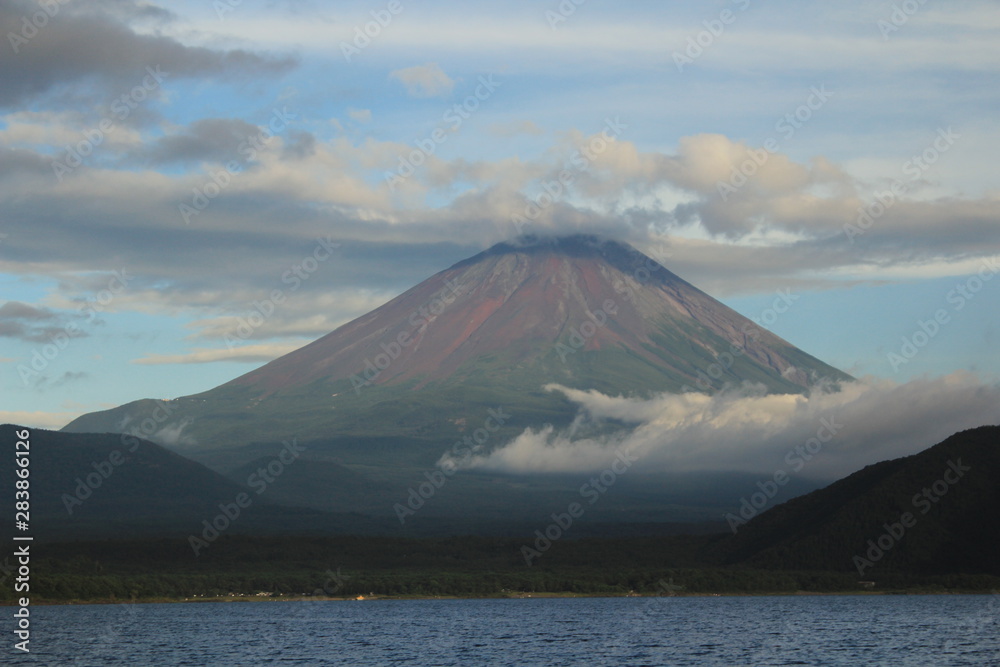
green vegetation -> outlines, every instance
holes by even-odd
[[[357,595],[490,597],[534,593],[562,593],[595,595],[748,594],[812,592],[853,592],[864,590],[855,574],[840,572],[780,571],[697,564],[719,536],[663,538],[566,540],[558,542],[529,568],[519,552],[524,541],[507,538],[450,538],[417,540],[393,538],[268,538],[224,537],[197,558],[184,539],[49,544],[37,550],[32,565],[32,600],[36,602],[198,598],[265,593],[270,595],[352,597]],[[1000,577],[983,575],[918,576],[895,573],[876,578],[876,591],[987,591],[1000,588]],[[1,600],[10,602],[14,595],[11,586],[3,586]]]
[[[875,581],[875,591],[986,591],[1000,589],[1000,530],[991,518],[999,507],[1000,427],[988,426],[959,433],[917,455],[873,465],[830,486],[772,507],[731,533],[706,531],[710,526],[643,523],[633,504],[628,521],[575,523],[566,535],[546,546],[532,531],[546,523],[480,523],[472,518],[436,518],[432,530],[405,535],[395,518],[298,510],[258,502],[196,555],[186,536],[201,533],[201,520],[217,515],[219,503],[244,489],[202,467],[146,442],[129,454],[68,518],[59,497],[97,461],[109,460],[108,447],[121,447],[119,436],[32,432],[32,526],[38,540],[32,544],[31,598],[38,601],[180,598],[247,594],[354,596],[500,596],[526,593],[595,594],[849,592],[865,588],[859,581]],[[9,488],[13,480],[10,466],[0,469],[0,483]],[[95,535],[132,536],[131,540],[93,541]],[[0,600],[13,600],[13,585],[3,585]],[[522,549],[527,546],[538,550],[529,567]],[[602,506],[613,511],[617,499],[610,498]],[[0,560],[0,579],[11,564]],[[614,488],[623,493],[630,477]],[[915,519],[902,530],[907,512]],[[90,541],[67,542],[82,535]],[[676,534],[681,529],[702,534]]]

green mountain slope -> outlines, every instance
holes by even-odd
[[[316,511],[277,507],[267,493],[236,483],[195,462],[148,441],[112,434],[69,434],[29,428],[29,468],[30,534],[37,540],[115,538],[201,534],[204,520],[212,521],[221,512],[219,505],[233,505],[241,494],[250,500],[231,523],[231,532],[264,534],[291,531],[307,532],[313,529],[341,532],[363,532],[372,528],[371,521],[353,517],[337,517]],[[12,455],[0,462],[0,488],[9,489],[12,496],[18,468]],[[0,425],[0,441],[13,443],[22,426]],[[1,535],[9,536],[14,526],[7,520]],[[275,478],[274,487],[282,480]]]

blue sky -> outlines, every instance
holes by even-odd
[[[57,428],[81,413],[141,398],[189,395],[223,383],[376,307],[422,279],[516,232],[511,217],[535,200],[581,146],[591,145],[611,121],[615,137],[525,232],[603,234],[657,255],[672,270],[750,317],[761,317],[781,290],[796,296],[793,306],[766,326],[810,353],[851,373],[900,383],[967,370],[989,385],[998,382],[1000,306],[1000,200],[994,163],[1000,151],[1000,7],[986,2],[902,4],[727,1],[699,3],[515,2],[489,9],[461,3],[175,2],[168,5],[105,0],[67,2],[42,19],[36,2],[0,0],[0,420]],[[276,289],[285,297],[263,323],[233,346],[226,339]],[[387,179],[410,157],[422,163],[392,187]],[[942,309],[948,318],[923,342],[920,329]],[[891,361],[914,336],[922,345],[902,364]],[[366,26],[375,36],[345,56],[345,49]],[[861,210],[876,213],[864,229],[857,226]]]

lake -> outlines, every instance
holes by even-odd
[[[1000,665],[1000,595],[683,597],[460,600],[396,600],[52,606],[32,607],[32,653],[12,656],[12,633],[6,632],[2,663],[49,665],[426,665],[449,666],[490,665]]]

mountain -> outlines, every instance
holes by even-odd
[[[250,499],[233,523],[233,532],[273,533],[284,530],[310,531],[320,527],[341,532],[358,531],[361,522],[355,518],[330,516],[321,512],[273,506],[270,498],[256,493],[257,489],[238,484],[197,463],[146,440],[127,435],[62,433],[7,424],[0,426],[0,440],[8,444],[20,440],[18,432],[28,431],[30,533],[36,540],[114,538],[119,539],[145,536],[202,534],[202,520],[213,520],[220,512],[219,504],[232,505],[242,493]],[[0,466],[0,488],[14,490],[17,468],[11,455]],[[7,522],[1,535],[8,536],[13,525]]]
[[[210,391],[179,399],[173,407],[192,421],[185,433],[194,438],[211,435],[215,444],[290,435],[284,423],[307,433],[417,434],[445,420],[484,419],[480,411],[469,411],[470,402],[504,406],[516,394],[526,394],[557,410],[566,403],[540,390],[546,383],[635,395],[689,388],[715,390],[727,383],[758,382],[775,392],[799,392],[820,378],[843,380],[849,377],[761,328],[626,244],[583,236],[554,239],[523,239],[517,243],[502,243],[434,275],[380,307],[321,338]],[[148,412],[154,404],[140,401],[111,410],[83,415],[64,428],[68,431],[119,431]],[[426,404],[443,403],[433,414],[416,415]],[[393,399],[395,420],[385,418],[386,399]]]
[[[1000,575],[1000,529],[992,518],[1000,509],[1000,426],[985,426],[958,433],[919,454],[873,464],[827,487],[783,503],[739,526],[736,536],[722,544],[725,561],[756,567],[842,571],[854,571],[862,579],[877,579],[886,573],[899,572],[926,574],[967,573]]]
[[[559,240],[546,239],[520,245],[501,244],[437,274],[379,308],[308,345],[224,385],[242,388],[258,399],[351,378],[354,387],[407,385],[415,391],[432,384],[468,383],[488,373],[491,381],[537,390],[539,377],[583,388],[678,391],[685,384],[696,386],[699,374],[732,345],[746,352],[724,379],[761,381],[775,391],[797,391],[810,383],[811,373],[839,377],[843,375],[763,330],[628,246],[587,237],[573,237]],[[627,377],[637,371],[645,382],[637,388]]]
[[[30,536],[39,541],[130,539],[201,536],[205,528],[203,521],[226,523],[220,516],[226,506],[230,525],[221,532],[227,535],[377,535],[398,537],[483,534],[516,536],[530,534],[534,521],[499,515],[487,523],[465,516],[426,516],[414,530],[413,522],[403,525],[394,517],[320,511],[301,507],[317,495],[332,488],[359,497],[369,510],[377,503],[384,506],[390,492],[343,467],[316,461],[298,464],[287,455],[281,467],[274,463],[283,457],[261,457],[226,477],[154,443],[130,435],[66,433],[6,424],[0,426],[0,439],[11,444],[23,439],[17,435],[27,431],[29,515]],[[695,526],[658,521],[644,524],[591,526],[579,534],[622,535],[718,531],[720,523]],[[19,469],[13,455],[0,463],[0,488],[15,489]],[[15,525],[10,520],[0,531],[0,538],[10,539]]]
[[[32,596],[49,602],[164,597],[178,598],[272,591],[292,595],[432,595],[495,596],[514,591],[609,594],[736,593],[857,592],[872,580],[880,591],[996,592],[1000,574],[1000,531],[992,519],[1000,505],[1000,426],[987,426],[959,433],[916,455],[875,464],[821,490],[774,507],[739,528],[738,534],[680,527],[690,534],[676,535],[678,526],[617,523],[618,532],[587,530],[574,522],[570,539],[556,539],[526,568],[525,545],[534,543],[535,524],[511,525],[508,532],[485,531],[474,523],[440,523],[438,534],[419,538],[363,517],[340,517],[339,526],[321,525],[321,513],[254,505],[237,525],[193,559],[188,525],[205,510],[192,501],[212,502],[239,489],[199,467],[143,441],[136,450],[148,453],[146,461],[126,459],[98,490],[119,504],[115,513],[90,516],[100,540],[47,543],[32,561]],[[57,505],[54,494],[128,442],[109,435],[63,434],[31,431],[32,534],[46,528]],[[147,506],[170,502],[171,493],[177,509],[190,505],[195,513],[177,517],[183,530],[120,530],[150,516]],[[0,465],[0,483],[11,483],[15,467],[11,459]],[[0,426],[0,437],[14,443],[17,426]],[[13,557],[0,562],[0,580],[14,571]],[[0,601],[12,602],[13,588],[0,587]],[[132,485],[125,477],[133,466],[140,473]]]
[[[326,510],[392,514],[394,505],[420,483],[444,453],[471,441],[487,450],[504,445],[527,428],[570,425],[578,409],[560,393],[543,390],[548,383],[631,396],[694,390],[716,391],[727,384],[757,383],[776,393],[800,392],[822,377],[834,382],[850,378],[743,317],[628,245],[585,235],[560,238],[526,238],[498,245],[454,265],[312,343],[206,392],[169,401],[147,399],[79,417],[62,430],[69,432],[128,432],[152,439],[237,480],[254,461],[274,455],[282,441],[298,437],[313,465],[295,471],[296,483],[274,493],[284,501]],[[421,514],[455,518],[477,513],[497,519],[537,517],[539,505],[558,504],[580,484],[575,478],[532,476],[518,478],[465,472],[455,476]],[[721,500],[732,477],[644,480],[637,475],[623,487],[634,487],[634,502],[615,508],[615,516],[628,509],[632,521],[717,520],[731,499]],[[719,490],[714,498],[705,498],[705,486]],[[678,497],[675,488],[690,489],[689,497]],[[612,502],[601,504],[610,521]]]

